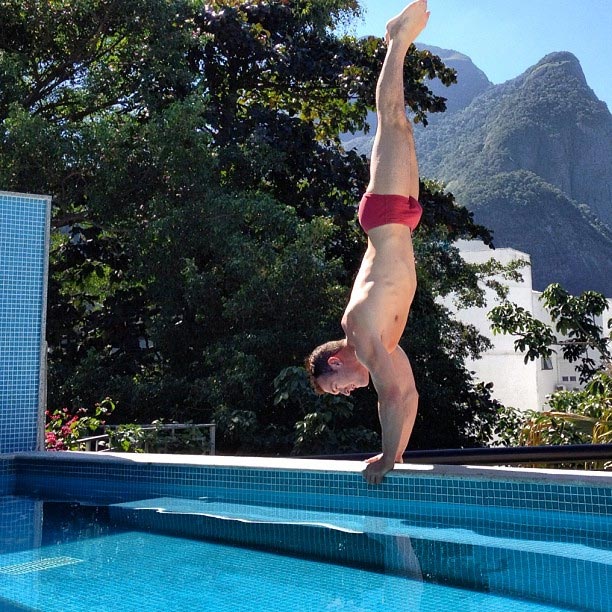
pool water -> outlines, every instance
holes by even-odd
[[[538,566],[537,558],[551,557],[569,581],[575,580],[565,566],[574,563],[577,577],[590,570],[583,586],[575,582],[562,588],[604,589],[604,593],[592,592],[593,609],[606,610],[612,564],[612,547],[585,524],[568,538],[568,529],[558,529],[555,540],[518,538],[502,530],[468,529],[469,517],[457,524],[435,525],[436,521],[412,520],[243,505],[208,499],[194,500],[163,498],[100,506],[44,501],[13,496],[0,498],[0,610],[83,611],[131,610],[164,611],[204,610],[209,611],[357,611],[406,610],[442,612],[448,610],[535,612],[574,609],[533,596],[533,589],[525,588],[527,597],[520,598],[511,583],[517,561],[524,557],[527,584],[546,566]],[[499,585],[509,584],[508,593]]]

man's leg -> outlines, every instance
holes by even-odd
[[[418,200],[419,190],[418,169],[412,127],[406,118],[403,71],[405,57],[410,45],[425,26],[429,17],[426,0],[417,0],[387,24],[387,54],[377,84],[376,97],[378,124],[370,164],[370,182],[366,191],[373,193],[412,196]]]

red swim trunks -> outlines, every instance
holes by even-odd
[[[388,224],[400,224],[408,226],[413,231],[417,226],[422,216],[422,208],[418,201],[412,196],[408,197],[399,195],[383,195],[371,193],[366,193],[359,204],[358,219],[361,226],[366,233],[376,227]]]

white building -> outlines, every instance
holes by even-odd
[[[487,304],[485,308],[456,309],[449,298],[443,303],[455,313],[458,319],[465,323],[474,325],[482,334],[491,340],[493,348],[483,354],[482,359],[467,361],[466,366],[474,373],[478,381],[494,383],[493,397],[505,405],[523,410],[532,409],[544,410],[547,396],[561,389],[575,389],[581,387],[575,366],[564,359],[559,347],[552,347],[556,350],[550,358],[524,362],[524,354],[514,351],[515,336],[502,334],[493,336],[487,314],[500,302],[492,290],[487,289]],[[531,266],[525,266],[521,271],[523,282],[502,281],[509,289],[508,300],[530,312],[533,316],[552,327],[552,322],[540,299],[541,293],[532,289]],[[503,264],[519,259],[530,261],[528,254],[509,248],[492,250],[482,243],[475,241],[459,241],[456,245],[467,263],[484,263],[493,258]],[[608,298],[608,308],[598,323],[607,332],[607,322],[612,316],[612,300]]]

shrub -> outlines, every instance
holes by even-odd
[[[105,418],[114,411],[115,405],[110,398],[105,398],[102,402],[95,404],[93,416],[84,407],[72,412],[66,407],[52,411],[46,410],[45,445],[46,450],[84,450],[78,440],[88,435],[92,435],[99,431],[105,424]]]

